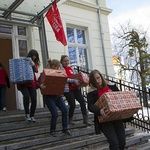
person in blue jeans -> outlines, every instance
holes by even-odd
[[[62,114],[62,132],[66,135],[71,135],[70,131],[68,129],[68,125],[67,112],[67,108],[65,103],[62,97],[63,96],[55,95],[43,95],[43,98],[44,102],[49,110],[52,116],[51,115],[50,128],[50,135],[55,136],[57,136],[56,128],[58,115],[57,107],[58,107]],[[52,59],[54,60],[49,60],[48,63],[47,68],[54,69],[58,70],[60,67],[60,62],[56,59]],[[40,85],[40,89],[41,87],[42,89],[47,88],[42,82]],[[40,83],[42,74],[41,75],[38,80],[39,84]]]
[[[3,65],[0,63],[0,110],[6,111],[6,91],[7,87],[10,88],[10,84],[8,75]]]

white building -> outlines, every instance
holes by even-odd
[[[105,0],[57,0],[57,5],[60,13],[64,28],[65,33],[68,40],[68,45],[64,46],[59,42],[57,41],[50,25],[44,15],[48,10],[51,5],[51,1],[45,0],[40,1],[34,0],[9,0],[5,1],[0,1],[0,49],[1,53],[0,57],[0,61],[6,68],[9,74],[9,59],[12,58],[25,57],[27,53],[30,49],[36,49],[40,55],[41,65],[39,69],[39,73],[42,72],[43,68],[46,64],[47,58],[60,59],[61,54],[66,54],[70,56],[72,63],[92,69],[96,69],[100,70],[104,74],[114,76],[114,71],[111,48],[110,35],[109,31],[108,16],[110,12],[111,14],[111,9],[107,8]],[[11,88],[7,90],[7,109],[23,109],[22,101],[22,97],[21,93],[17,90],[15,85],[11,84]],[[42,97],[38,89],[38,100],[37,107],[43,107]]]

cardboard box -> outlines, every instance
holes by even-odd
[[[86,87],[89,83],[89,78],[87,74],[82,72],[78,72],[78,73],[72,76],[71,78],[76,79],[79,81],[80,85],[80,87]]]
[[[105,108],[109,111],[109,115],[105,116],[107,117],[98,116],[99,123],[100,122],[107,122],[109,121],[123,119],[131,117],[136,113],[137,113],[141,106],[140,102],[138,101],[138,97],[137,97],[135,92],[131,91],[118,91],[116,92],[109,92],[105,93],[96,101],[95,105],[100,108]]]
[[[41,89],[41,94],[46,95],[63,95],[66,83],[67,83],[67,77],[68,79],[66,72],[63,70],[58,70],[48,69],[44,68],[43,71],[43,73],[41,79],[41,83],[45,83],[43,84],[47,87],[45,89]]]
[[[15,83],[25,83],[32,82],[34,79],[34,75],[32,67],[30,64],[31,58],[16,58],[14,59],[9,59],[9,63],[10,77],[10,82]]]

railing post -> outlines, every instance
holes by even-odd
[[[122,91],[122,86],[121,79],[119,79],[120,90]]]

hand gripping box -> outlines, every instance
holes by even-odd
[[[67,77],[68,79],[66,72],[63,70],[58,70],[48,69],[44,68],[43,71],[43,73],[41,79],[41,83],[43,83],[46,87],[45,89],[41,89],[41,94],[46,95],[63,95],[63,94],[65,87],[65,86],[67,82]]]
[[[86,87],[89,83],[89,78],[87,74],[82,72],[78,72],[78,73],[72,76],[71,78],[76,79],[79,81],[80,85],[80,87]]]
[[[131,117],[136,113],[137,113],[141,106],[140,102],[138,101],[138,97],[137,97],[135,92],[131,91],[119,91],[115,92],[109,92],[105,93],[96,101],[95,105],[100,108],[104,108],[108,110],[109,112],[109,113],[106,117],[98,116],[98,119],[100,123],[103,122],[107,122],[109,121],[123,119]]]
[[[10,81],[13,83],[25,83],[32,82],[34,80],[34,76],[32,66],[30,64],[31,58],[15,58],[13,59],[9,59],[9,63],[10,77]]]

